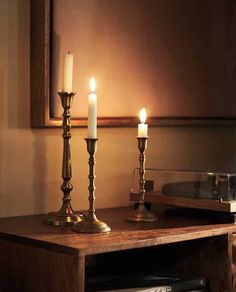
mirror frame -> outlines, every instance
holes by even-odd
[[[50,95],[51,79],[50,75],[51,69],[51,57],[52,53],[51,48],[51,18],[53,6],[53,0],[31,0],[30,7],[30,60],[30,124],[32,128],[60,127],[62,122],[61,118],[52,117],[50,109]],[[236,118],[194,118],[188,117],[184,118],[172,117],[149,117],[148,122],[150,126],[223,126],[236,125]],[[138,122],[138,117],[98,117],[98,126],[109,127],[127,127],[136,126]],[[71,118],[72,126],[83,127],[87,126],[87,118]]]

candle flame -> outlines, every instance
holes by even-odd
[[[146,112],[145,108],[142,108],[140,111],[140,115],[139,113],[141,123],[145,123],[147,115]]]
[[[90,80],[90,91],[94,93],[96,88],[96,82],[94,77],[91,77]]]

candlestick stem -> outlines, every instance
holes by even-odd
[[[63,136],[63,153],[62,170],[62,174],[63,182],[61,186],[61,189],[63,193],[63,197],[62,201],[63,201],[61,209],[57,212],[52,212],[47,215],[44,219],[43,223],[50,225],[71,225],[76,223],[84,219],[83,215],[77,212],[73,211],[71,204],[71,198],[70,194],[73,188],[73,187],[70,181],[72,176],[71,159],[70,143],[71,135],[71,131],[70,110],[75,93],[59,92],[59,95],[61,99],[61,103],[64,110],[63,115],[63,121],[62,125],[63,131],[62,138]]]
[[[89,166],[89,176],[88,174],[89,182],[89,186],[88,188],[89,192],[88,201],[89,199],[89,204],[88,215],[84,221],[79,222],[75,225],[71,229],[76,232],[89,233],[98,233],[107,232],[111,230],[109,226],[104,222],[97,219],[95,212],[94,201],[95,203],[95,170],[95,166],[96,162],[95,159],[95,155],[97,148],[97,140],[99,139],[91,138],[85,138],[87,146],[87,150],[89,154],[89,158],[88,162]]]
[[[92,139],[92,142],[91,139],[86,139],[87,144],[87,148],[89,155],[89,176],[88,174],[89,182],[89,188],[88,186],[89,194],[89,198],[88,196],[89,204],[88,216],[91,220],[95,219],[96,220],[95,210],[94,206],[95,196],[95,188],[96,190],[95,183],[95,177],[96,179],[95,170],[95,166],[96,162],[94,156],[94,155],[96,151],[96,141],[94,144]]]
[[[136,211],[132,214],[126,219],[127,221],[136,222],[152,222],[157,220],[156,216],[151,212],[147,210],[144,203],[145,201],[145,191],[146,193],[145,186],[145,174],[146,170],[145,168],[146,158],[145,151],[147,147],[147,137],[138,137],[138,148],[140,152],[139,155],[139,191],[140,197]]]

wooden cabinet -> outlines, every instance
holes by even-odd
[[[233,286],[232,290],[235,291],[236,291],[236,235],[234,234],[230,236],[230,241],[228,242],[231,242],[229,250],[229,254],[231,262],[231,266],[232,280],[232,286]],[[232,245],[232,250],[231,248]]]
[[[0,219],[0,291],[47,292],[85,292],[85,276],[88,276],[90,266],[103,271],[107,268],[115,273],[119,272],[119,269],[141,269],[154,268],[190,274],[199,274],[208,278],[210,287],[212,292],[229,292],[236,291],[235,277],[236,269],[236,224],[219,224],[215,215],[209,216],[179,216],[165,213],[162,209],[157,212],[159,220],[154,223],[129,223],[124,220],[129,212],[128,208],[116,208],[98,211],[98,217],[107,222],[112,229],[111,233],[103,234],[80,234],[72,232],[70,227],[57,227],[42,225],[42,216],[28,216]]]

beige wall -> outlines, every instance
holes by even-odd
[[[29,126],[29,75],[29,0],[0,0],[0,33],[1,37],[0,56],[0,99],[1,103],[0,126],[0,216],[12,216],[24,214],[35,214],[58,209],[61,203],[61,193],[59,189],[61,182],[61,166],[62,148],[61,129],[32,130]],[[148,152],[147,166],[162,168],[181,168],[235,171],[235,128],[171,128],[152,128],[149,132],[150,138]],[[128,196],[132,170],[137,164],[136,128],[124,128],[106,129],[102,128],[98,130],[99,140],[97,156],[96,203],[96,208],[124,205],[128,204]],[[73,205],[75,209],[87,209],[87,187],[88,183],[87,174],[88,170],[87,163],[88,158],[83,138],[86,136],[86,129],[72,129],[73,137],[72,141],[73,177],[72,181],[74,188],[72,193]]]

